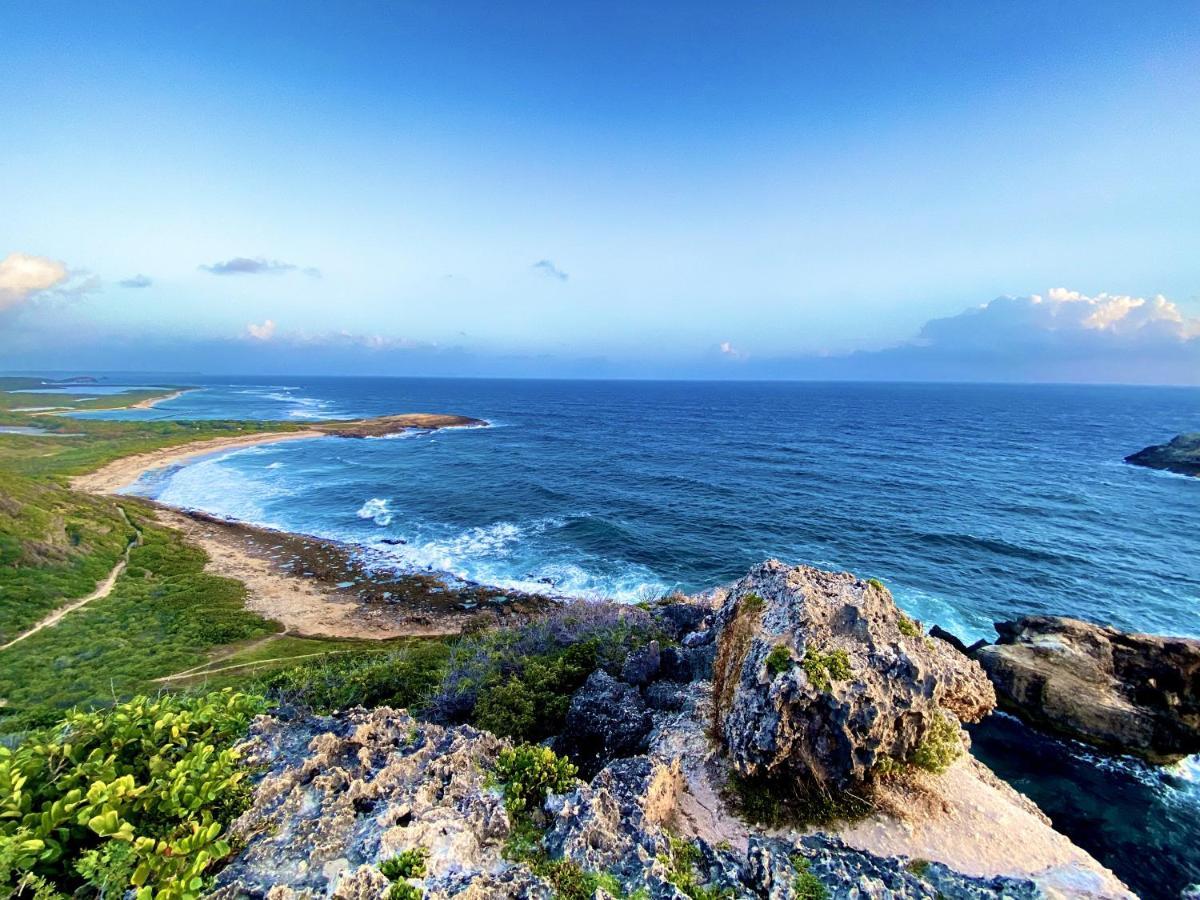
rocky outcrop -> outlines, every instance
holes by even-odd
[[[1149,446],[1125,458],[1126,463],[1193,476],[1200,476],[1200,432],[1178,435],[1166,444]]]
[[[875,767],[886,760],[906,761],[947,715],[957,722],[977,720],[994,708],[994,692],[981,668],[946,644],[923,638],[918,627],[898,610],[885,587],[849,575],[767,561],[732,587],[716,617],[717,649],[714,672],[715,723],[735,769],[743,775],[790,776],[840,789],[866,779]]]
[[[562,734],[555,743],[557,750],[571,757],[585,777],[591,777],[612,760],[632,756],[644,751],[652,722],[645,703],[638,691],[629,685],[619,682],[602,670],[597,670],[590,675],[586,682],[572,697]]]
[[[974,654],[993,682],[1002,707],[1035,724],[1112,750],[1136,754],[1154,762],[1170,762],[1200,751],[1200,644],[1199,640],[1126,633],[1074,619],[1031,615],[1013,622],[998,623],[999,642],[979,649]]]

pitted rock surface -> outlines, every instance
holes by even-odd
[[[729,591],[716,618],[717,650],[714,675],[715,723],[736,770],[745,775],[788,775],[841,789],[866,778],[874,766],[886,759],[907,760],[939,717],[949,714],[961,721],[977,721],[995,706],[995,693],[982,668],[944,643],[901,631],[903,620],[888,591],[846,573],[832,573],[805,566],[789,567],[772,559],[755,568]],[[812,658],[840,655],[849,666],[847,676],[815,677],[805,670],[806,653]],[[766,661],[777,646],[791,658],[781,669],[773,673]]]

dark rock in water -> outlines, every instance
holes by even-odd
[[[678,641],[686,634],[699,628],[711,611],[708,607],[698,603],[682,602],[671,602],[658,605],[652,609],[652,615],[671,639]]]
[[[404,545],[408,543],[405,539],[395,538],[383,538],[380,542],[385,544],[392,545]]]
[[[562,732],[556,742],[557,752],[569,754],[579,767],[582,775],[589,778],[611,761],[644,752],[652,723],[641,695],[636,689],[615,679],[602,670],[596,670],[572,697]]]
[[[842,789],[866,779],[874,766],[886,760],[907,761],[929,732],[946,721],[976,721],[992,710],[996,697],[983,669],[948,645],[910,632],[886,588],[845,573],[833,573],[803,566],[791,568],[773,559],[755,568],[730,590],[712,628],[719,633],[713,683],[714,721],[736,771],[743,775],[789,776]]]
[[[661,658],[659,642],[651,641],[648,645],[629,653],[622,668],[621,675],[622,680],[629,684],[639,687],[646,685],[656,678],[659,674]]]
[[[988,641],[981,639],[969,646],[955,635],[935,623],[929,630],[929,636],[946,642],[965,655],[971,656],[981,648],[988,645]]]
[[[1125,458],[1126,463],[1193,476],[1200,476],[1200,432],[1178,435],[1166,444],[1149,446]]]
[[[1140,756],[1156,763],[1173,762],[1200,750],[1200,640],[1127,633],[1074,619],[1046,616],[1028,616],[1014,622],[997,623],[999,643],[982,648],[974,655],[990,676],[1002,706],[1032,723],[1108,749]]]
[[[783,840],[753,836],[749,839],[747,880],[765,897],[796,898],[817,896],[815,884],[807,893],[797,890],[797,881],[806,875],[822,884],[826,895],[835,898],[877,898],[881,900],[906,900],[920,898],[960,898],[964,900],[991,898],[1034,899],[1045,895],[1033,881],[999,876],[988,878],[968,877],[939,863],[883,857],[851,848],[835,836],[820,833],[803,837],[795,846]]]

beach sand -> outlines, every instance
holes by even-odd
[[[349,547],[331,541],[228,521],[139,499],[150,507],[160,524],[178,530],[210,557],[205,571],[241,581],[248,590],[247,608],[282,624],[287,633],[303,636],[384,640],[397,637],[457,634],[469,627],[487,627],[514,622],[537,614],[553,601],[538,596],[453,581],[435,573],[388,572],[368,568]],[[319,429],[240,435],[199,441],[125,457],[71,480],[72,488],[96,494],[111,494],[136,482],[143,473],[218,452],[287,441],[322,437],[357,427],[359,423],[332,423]],[[408,424],[404,427],[428,427],[428,418],[423,416],[420,425]],[[451,425],[458,424],[458,417],[443,417]]]

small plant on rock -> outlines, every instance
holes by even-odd
[[[809,861],[803,855],[797,854],[792,857],[791,861],[796,874],[792,885],[794,895],[801,900],[826,900],[829,896],[828,890],[816,875],[811,872]]]
[[[841,681],[850,677],[851,671],[848,654],[845,650],[840,649],[824,652],[811,648],[806,650],[801,665],[812,684],[820,690],[827,692],[831,690],[833,681]]]
[[[882,581],[876,578],[871,578],[867,581],[869,587],[873,588],[881,592],[885,592],[886,588]]]
[[[578,769],[565,757],[560,757],[547,747],[524,743],[516,747],[501,749],[492,777],[493,782],[502,787],[506,808],[512,816],[522,816],[539,809],[549,794],[566,792],[574,785]]]
[[[920,628],[911,618],[900,612],[898,619],[898,627],[902,635],[909,637],[919,637],[922,633]]]
[[[962,745],[958,727],[955,721],[941,712],[937,712],[924,737],[909,759],[912,764],[931,773],[939,774],[945,771],[962,753]]]
[[[774,646],[767,657],[765,662],[767,670],[772,676],[776,676],[788,670],[792,667],[793,659],[789,648],[782,644]]]
[[[380,867],[380,872],[386,877],[393,881],[411,878],[423,878],[426,873],[426,861],[430,852],[424,847],[418,846],[406,850],[384,862]]]

